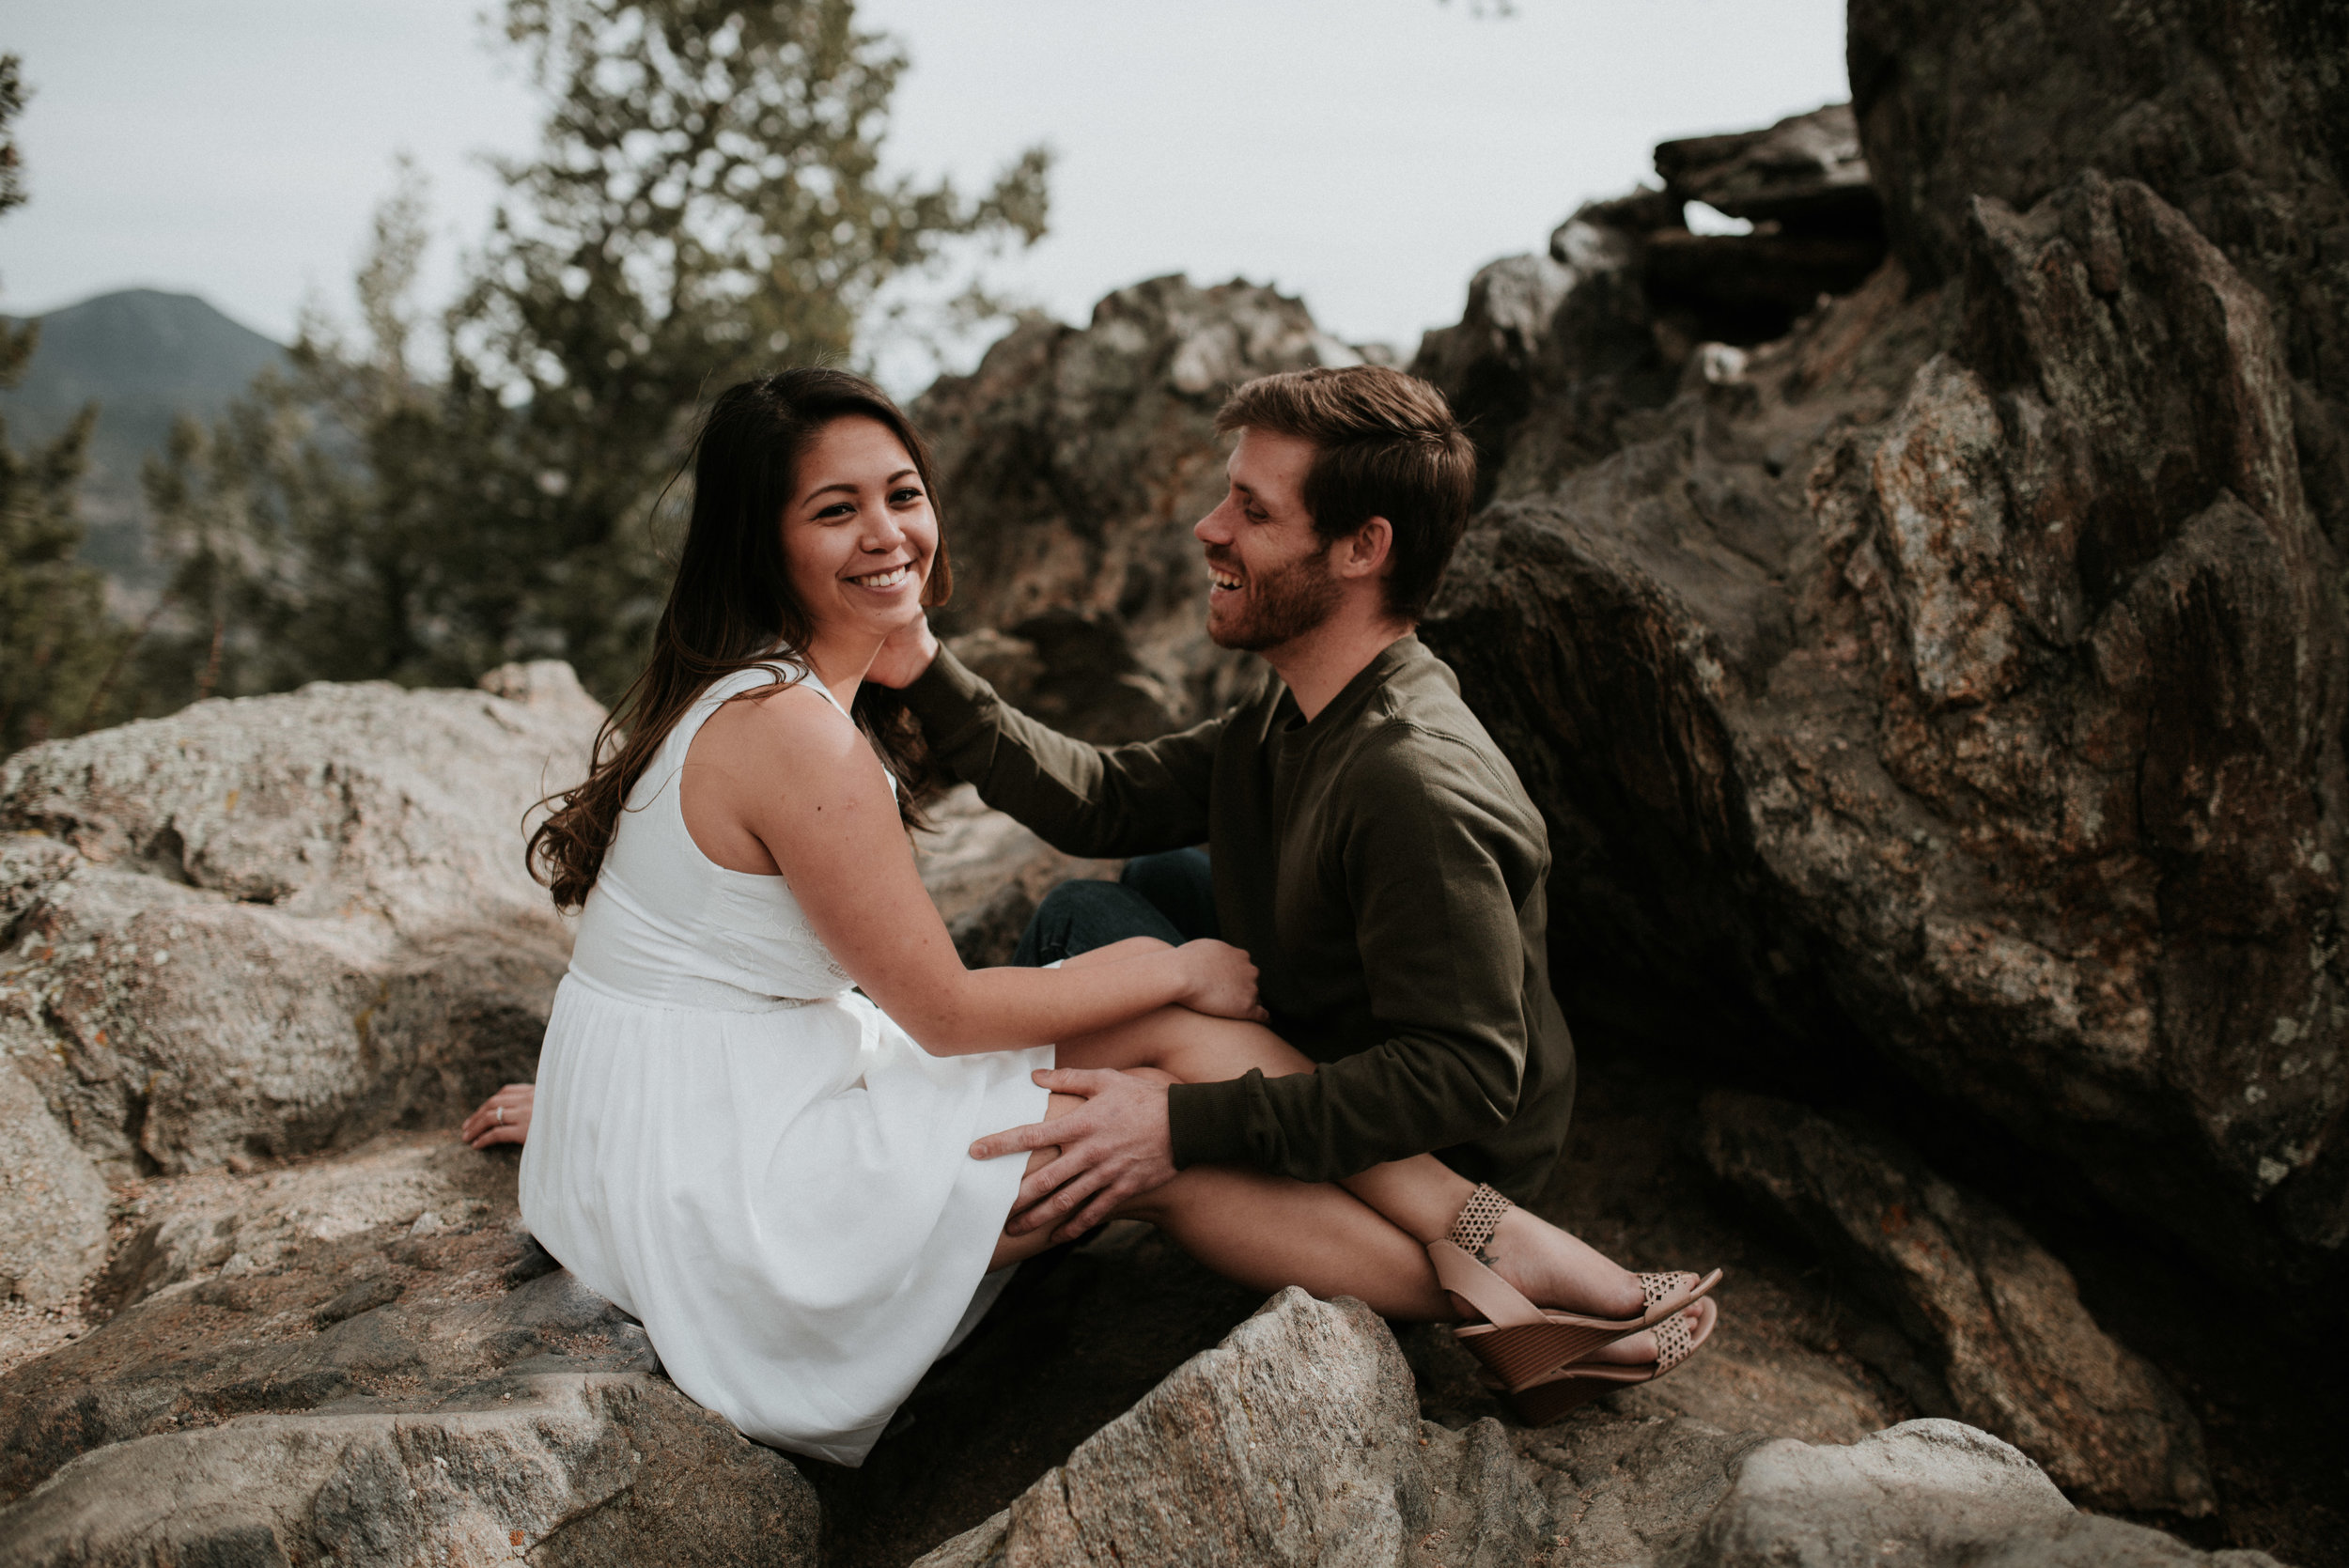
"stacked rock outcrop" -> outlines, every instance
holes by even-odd
[[[1551,816],[1564,986],[1583,1010],[1641,1030],[1859,1046],[2075,1164],[2108,1198],[2186,1236],[2214,1259],[2316,1255],[2337,1247],[2344,1216],[2325,1156],[2348,1087],[2329,936],[2341,897],[2340,721],[2346,676],[2336,558],[2307,503],[2294,452],[2290,383],[2256,291],[2151,190],[2086,175],[2027,216],[1978,202],[1966,282],[1910,298],[1896,266],[1784,340],[1735,360],[1691,361],[1688,391],[1623,430],[1620,451],[1480,518],[1427,628]]]
[[[1555,386],[1617,384],[1628,355],[1678,349],[1624,340],[1582,365],[1573,289],[1529,356],[1549,386],[1502,457],[1501,504],[1479,520],[1427,629],[1543,801],[1560,861],[1552,899],[1572,1011],[1653,1033],[1779,1043],[1781,1063],[1855,1050],[1993,1123],[2212,1261],[2331,1269],[2349,1233],[2349,1058],[2343,1050],[2341,724],[2349,662],[2339,598],[2329,344],[2349,319],[2326,267],[2302,278],[2279,259],[2342,201],[2336,145],[2295,132],[2340,40],[2289,59],[2288,40],[2326,27],[2287,6],[2217,45],[2172,16],[2122,47],[2079,8],[2013,8],[1990,19],[1861,4],[1852,22],[1859,132],[1885,192],[1894,258],[1773,344],[1690,349],[1670,403],[1593,415]],[[1767,182],[1713,166],[1716,191]]]

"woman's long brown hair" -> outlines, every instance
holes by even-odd
[[[629,795],[678,720],[715,681],[748,667],[773,666],[777,679],[742,696],[760,695],[794,677],[782,666],[807,644],[813,623],[789,583],[781,539],[783,515],[796,489],[799,461],[823,427],[842,416],[870,418],[891,428],[912,458],[935,514],[939,505],[926,442],[885,394],[862,378],[837,370],[801,367],[729,387],[716,398],[693,441],[692,514],[674,582],[657,627],[650,660],[599,729],[587,780],[541,802],[555,807],[529,838],[528,863],[563,910],[583,905],[614,839]],[[910,827],[920,824],[914,800],[934,779],[926,743],[898,692],[867,681],[855,699],[851,713],[905,786],[900,809]],[[952,586],[942,528],[921,602],[926,607],[945,603]]]

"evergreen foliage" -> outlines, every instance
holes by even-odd
[[[0,755],[55,734],[71,734],[94,719],[104,695],[103,683],[126,638],[106,616],[102,575],[75,560],[84,531],[75,510],[75,494],[96,411],[93,405],[48,443],[29,454],[15,451],[0,420]],[[19,57],[0,54],[0,214],[24,202],[21,164],[11,128],[24,102]],[[39,339],[36,324],[12,327],[0,321],[0,385],[12,385],[20,379]]]
[[[551,105],[537,155],[503,167],[506,194],[461,296],[439,324],[445,373],[427,380],[412,369],[412,288],[424,235],[422,190],[410,175],[381,211],[358,289],[366,339],[354,347],[309,324],[286,376],[268,376],[211,430],[183,427],[148,478],[160,537],[175,562],[173,628],[150,640],[141,660],[149,692],[253,691],[320,677],[455,684],[510,658],[564,657],[608,701],[634,675],[665,584],[658,505],[698,401],[728,381],[789,364],[847,362],[878,292],[894,278],[937,264],[955,241],[1039,237],[1045,223],[1045,154],[1032,150],[980,198],[885,174],[880,157],[890,99],[906,61],[887,38],[858,29],[851,0],[508,0],[504,23]]]

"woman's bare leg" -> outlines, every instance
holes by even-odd
[[[1268,1293],[1294,1283],[1319,1296],[1354,1296],[1391,1319],[1448,1322],[1458,1315],[1450,1296],[1440,1289],[1423,1245],[1335,1184],[1310,1184],[1231,1167],[1198,1167],[1120,1208],[1119,1217],[1144,1220],[1167,1231],[1186,1250],[1222,1275]],[[989,1269],[1035,1256],[1051,1244],[1050,1227],[999,1238]],[[1082,1097],[1055,1094],[1048,1103],[1047,1122],[1082,1107]],[[1031,1172],[1055,1157],[1056,1150],[1045,1147],[1030,1155]]]
[[[1314,1063],[1261,1026],[1171,1008],[1060,1045],[1056,1058],[1062,1067],[1154,1068],[1182,1082],[1234,1079],[1253,1068],[1274,1077],[1314,1069]],[[1634,1316],[1643,1302],[1636,1278],[1577,1238],[1522,1209],[1512,1208],[1504,1217],[1488,1248],[1498,1272],[1537,1303],[1609,1316]],[[1418,1245],[1444,1236],[1473,1185],[1428,1155],[1377,1166],[1342,1183],[1346,1189]],[[1215,1262],[1205,1250],[1221,1249],[1238,1267],[1268,1243],[1255,1235],[1228,1234],[1258,1227],[1242,1218],[1253,1203],[1227,1211],[1237,1225],[1220,1225],[1210,1215],[1192,1218],[1188,1228],[1204,1231],[1194,1247],[1181,1217],[1170,1208],[1167,1224],[1188,1247],[1237,1279],[1250,1277]],[[1636,1363],[1654,1358],[1651,1338],[1641,1334],[1606,1348],[1606,1358]],[[1273,1233],[1278,1248],[1293,1247],[1297,1234],[1283,1225]],[[1159,1190],[1179,1200],[1177,1182]],[[1433,1281],[1423,1252],[1418,1270]],[[1225,1195],[1237,1200],[1245,1189],[1234,1188]]]

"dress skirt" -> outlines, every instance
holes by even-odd
[[[711,986],[709,1006],[640,1001],[597,986],[575,970],[561,983],[550,1021],[521,1173],[521,1215],[538,1240],[583,1281],[640,1320],[677,1387],[758,1441],[844,1465],[860,1465],[916,1381],[984,1310],[1009,1273],[987,1270],[1024,1172],[1024,1156],[975,1162],[967,1148],[983,1135],[1042,1120],[1049,1095],[1029,1075],[1054,1063],[1051,1046],[944,1058],[928,1055],[865,998],[854,992],[793,1004]]]

